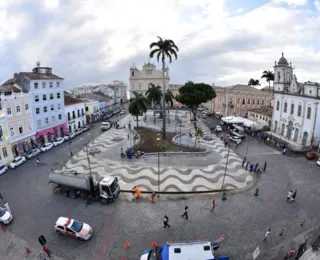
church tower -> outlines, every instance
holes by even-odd
[[[293,69],[290,63],[290,66],[289,64],[283,53],[282,52],[282,57],[279,59],[278,64],[275,60],[274,71],[274,90],[277,91],[288,91],[292,81],[293,77]]]

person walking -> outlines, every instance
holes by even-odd
[[[271,228],[270,230],[269,228],[265,235],[263,241],[267,241],[268,238],[271,232]]]
[[[166,214],[163,219],[164,228],[169,227],[170,229],[170,225],[168,224],[169,220],[168,216]]]
[[[249,165],[249,161],[247,161],[246,164],[245,170],[247,170]]]
[[[291,201],[295,200],[297,194],[297,190],[296,189],[292,195]]]
[[[51,257],[51,253],[49,249],[45,247],[43,247],[43,250],[50,259]]]
[[[263,170],[265,173],[267,166],[267,162],[265,161]]]
[[[244,157],[242,161],[242,167],[244,167],[244,165],[246,162],[246,157]]]
[[[37,156],[36,163],[37,161],[37,166],[41,165],[40,164],[39,156],[38,158]]]
[[[253,164],[251,164],[250,167],[250,172],[254,171],[253,170]]]
[[[287,197],[286,202],[287,200],[287,203],[291,201],[292,199],[292,195],[293,195],[292,191],[289,191]]]
[[[154,192],[152,192],[151,198],[151,202],[154,203],[155,203],[155,199],[156,193]]]
[[[188,219],[188,206],[185,206],[184,213],[180,216],[182,217],[186,217],[184,218]]]
[[[212,202],[213,203],[212,206],[211,212],[214,211],[216,204],[214,199]]]

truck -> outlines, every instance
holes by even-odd
[[[101,125],[101,130],[104,131],[108,130],[111,126],[112,125],[108,122],[102,122]]]
[[[213,246],[211,242],[207,240],[203,240],[201,241],[180,242],[168,243],[161,246],[156,246],[150,250],[146,250],[141,256],[140,260],[186,260],[184,259],[193,260],[215,260]]]
[[[61,195],[75,199],[80,196],[87,197],[91,195],[94,199],[99,199],[102,204],[107,204],[114,201],[118,196],[120,192],[120,188],[117,177],[110,176],[106,176],[102,177],[101,176],[85,174],[79,173],[75,171],[51,171],[49,174],[49,183],[52,183],[54,186],[53,191],[59,189]]]

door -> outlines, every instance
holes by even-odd
[[[299,129],[297,127],[295,130],[294,137],[294,141],[297,142],[298,137],[299,133]]]
[[[293,122],[291,121],[289,121],[287,128],[287,138],[290,139],[291,139],[293,128]]]
[[[302,145],[305,146],[306,146],[308,138],[308,133],[306,132],[304,132],[303,135]]]
[[[284,136],[285,126],[284,122],[283,124],[282,122],[281,131],[281,135]]]

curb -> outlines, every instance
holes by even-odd
[[[162,194],[167,195],[165,194],[171,195],[188,194],[206,194],[210,193],[225,192],[234,191],[231,189],[215,189],[217,190],[200,191],[189,191],[183,192],[185,191],[175,192],[157,192],[156,190],[156,194]],[[121,193],[133,193],[133,191],[131,190],[120,190]],[[155,191],[141,191],[142,194],[151,194]]]

